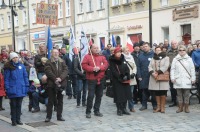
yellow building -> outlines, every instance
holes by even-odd
[[[19,10],[17,7],[13,10],[18,14],[14,17],[15,31],[15,43],[16,51],[27,49],[32,51],[37,50],[40,43],[45,43],[45,26],[49,26],[47,25],[41,24],[37,24],[36,21],[36,13],[37,3],[43,2],[47,3],[49,2],[52,4],[57,4],[58,6],[58,25],[56,26],[50,26],[51,28],[52,41],[53,41],[54,46],[59,45],[60,48],[62,44],[62,37],[66,37],[67,33],[69,30],[70,25],[74,23],[73,7],[73,0],[23,0],[22,4],[26,7],[22,10]],[[12,38],[12,23],[11,12],[10,8],[7,7],[6,9],[0,9],[0,44],[1,48],[13,49]],[[5,0],[5,4],[9,6],[9,1]],[[16,0],[16,6],[18,6],[20,0]]]
[[[165,40],[163,39],[175,40],[179,42],[184,41],[185,44],[194,43],[196,42],[194,41],[200,40],[199,32],[200,24],[200,17],[199,19],[200,14],[199,9],[200,1],[198,0],[152,0],[153,10],[152,10],[153,40],[155,42],[162,42]]]
[[[129,38],[132,42],[133,43],[138,42],[141,40],[149,42],[149,12],[148,14],[149,7],[148,9],[149,1],[147,0],[110,0],[110,15],[109,19],[110,23],[109,30],[110,35],[114,35],[116,40],[117,44],[121,44],[123,46],[126,44]]]

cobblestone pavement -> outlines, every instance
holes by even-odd
[[[90,132],[123,132],[157,132],[161,131],[182,132],[200,132],[199,126],[200,124],[200,106],[197,101],[190,106],[191,113],[187,114],[183,112],[178,114],[176,113],[177,107],[168,108],[169,100],[170,100],[168,96],[168,103],[166,106],[166,114],[156,113],[152,113],[152,108],[150,104],[148,104],[148,109],[142,112],[138,109],[142,106],[139,104],[135,105],[136,112],[131,114],[130,116],[125,115],[123,116],[116,116],[116,107],[112,99],[104,95],[102,100],[101,109],[100,109],[103,114],[103,117],[95,117],[92,113],[92,119],[85,119],[85,107],[76,108],[76,100],[74,99],[69,100],[66,95],[64,98],[64,104],[63,117],[67,120],[64,122],[58,122],[56,119],[56,113],[54,112],[51,122],[55,123],[55,125],[47,126],[42,126],[33,128],[27,125],[13,127],[9,124],[7,122],[10,121],[9,108],[9,100],[4,100],[3,104],[6,109],[5,111],[0,111],[0,128],[6,131],[4,132],[15,130],[13,131],[22,132],[27,130],[32,131],[36,131],[42,132],[46,131],[51,132],[71,132],[75,131]],[[23,102],[22,118],[22,122],[26,123],[41,122],[41,124],[45,124],[44,121],[46,116],[45,109],[44,105],[40,105],[41,111],[37,113],[32,113],[28,112],[28,98],[25,98]],[[2,122],[1,120],[8,120],[6,122]],[[7,119],[1,119],[5,117]]]

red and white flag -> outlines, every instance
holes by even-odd
[[[132,53],[134,51],[133,46],[133,44],[129,36],[127,39],[127,45],[126,46],[130,49],[128,50]]]

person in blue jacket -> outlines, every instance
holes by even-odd
[[[137,74],[137,75],[139,82],[140,87],[139,87],[142,91],[142,107],[138,110],[142,111],[146,109],[147,109],[147,101],[150,95],[151,95],[151,99],[153,108],[155,110],[157,105],[156,103],[155,96],[154,92],[148,90],[149,84],[150,74],[148,70],[148,67],[150,62],[154,55],[154,53],[150,48],[149,43],[145,42],[143,45],[143,53],[139,55],[138,59]]]
[[[24,97],[28,94],[27,93],[29,85],[28,75],[25,66],[21,63],[19,61],[19,57],[16,52],[12,52],[11,54],[10,52],[10,61],[7,62],[4,67],[4,75],[5,87],[7,95],[10,100],[11,113],[11,117],[12,125],[14,126],[19,125],[23,125],[23,124],[20,119],[21,113],[21,108],[23,97]]]
[[[199,90],[200,88],[200,42],[198,45],[197,43],[197,48],[194,52],[193,50],[192,57],[192,59],[194,63],[195,67],[195,69],[198,73],[197,77],[198,75],[197,81],[196,81],[198,85],[197,84]]]

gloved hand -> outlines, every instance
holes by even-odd
[[[63,90],[61,94],[62,94],[63,96],[67,93]]]
[[[124,76],[123,79],[123,81],[126,81],[128,79],[127,76]]]
[[[133,78],[134,80],[135,75],[133,72],[130,76],[132,80]]]

